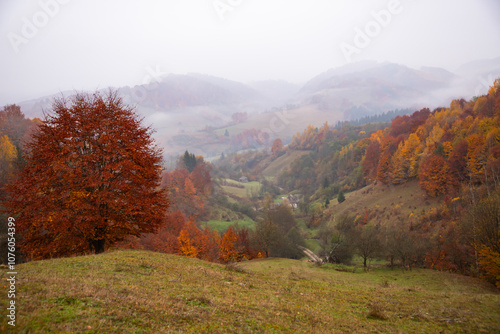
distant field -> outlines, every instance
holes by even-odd
[[[256,193],[258,193],[260,189],[261,185],[260,182],[253,181],[251,182],[243,183],[233,180],[229,179],[225,179],[226,182],[232,184],[239,186],[240,187],[224,186],[222,186],[223,190],[228,193],[243,198],[249,197],[252,193],[252,191]],[[242,186],[243,186],[243,188],[239,188]]]
[[[255,221],[247,217],[245,219],[241,220],[230,221],[214,220],[210,220],[206,222],[202,222],[202,227],[204,226],[208,226],[209,228],[217,230],[219,234],[223,234],[230,226],[234,226],[236,224],[240,227],[248,228],[252,230],[256,229],[255,228]]]
[[[64,258],[17,265],[16,322],[15,332],[26,333],[299,333],[500,333],[500,295],[498,290],[480,280],[449,273],[420,269],[409,271],[382,269],[374,269],[366,273],[357,267],[354,274],[351,267],[326,265],[317,267],[303,261],[273,258],[249,261],[227,266],[179,256],[142,251],[122,250],[96,255]],[[0,298],[0,332],[5,333],[12,328],[7,325],[7,297]],[[7,268],[1,268],[3,277],[7,276]]]

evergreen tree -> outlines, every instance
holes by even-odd
[[[194,154],[190,153],[186,150],[184,155],[183,158],[184,167],[191,173],[193,171],[197,164],[196,157]]]
[[[329,181],[328,177],[325,176],[323,180],[323,182],[322,187],[324,188],[328,188],[329,186]]]
[[[345,201],[345,196],[342,190],[339,193],[337,198],[339,203],[341,203]]]

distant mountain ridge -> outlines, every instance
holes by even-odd
[[[457,76],[443,69],[437,68],[423,68],[419,70],[392,63],[360,62],[324,72],[313,78],[302,87],[299,93],[301,100],[307,103],[320,105],[322,109],[330,109],[334,105],[341,106],[342,111],[350,114],[355,113],[351,117],[360,117],[393,109],[425,105],[433,105],[441,103],[440,99],[436,97],[431,93],[449,87],[456,80]],[[446,96],[441,99],[445,102],[450,96]]]
[[[138,109],[151,109],[166,112],[175,111],[183,108],[201,106],[228,107],[236,112],[238,108],[245,106],[246,110],[260,112],[273,107],[279,107],[288,103],[307,105],[311,104],[318,105],[321,110],[333,110],[348,113],[353,110],[358,110],[358,114],[350,116],[361,117],[399,108],[439,105],[453,97],[451,92],[469,92],[479,85],[487,86],[486,82],[500,74],[500,57],[492,59],[471,62],[458,67],[455,74],[441,68],[433,67],[425,67],[414,69],[403,65],[386,62],[365,61],[349,64],[320,73],[301,86],[280,80],[257,81],[248,84],[213,76],[198,73],[172,74],[159,78],[150,83],[131,87],[126,86],[117,88],[126,103],[137,105]],[[75,92],[68,91],[19,103],[28,117],[41,117],[43,109],[49,107],[53,97],[64,95],[69,96]]]
[[[282,80],[267,80],[263,81],[258,81],[249,83],[248,85],[270,100],[275,106],[279,106],[287,103],[300,89],[301,85],[292,83]]]
[[[120,88],[120,93],[134,100],[140,105],[148,107],[153,107],[157,109],[167,109],[191,106],[210,105],[223,105],[243,103],[254,100],[266,100],[257,91],[241,83],[221,78],[198,74],[177,75],[171,74],[170,75],[148,85],[143,85],[144,89],[140,93],[144,95],[137,94],[138,86],[132,88],[128,87]]]
[[[453,73],[441,68],[427,67],[415,69],[399,64],[368,61],[354,63],[320,73],[302,85],[276,80],[259,81],[246,84],[209,75],[194,73],[180,75],[172,74],[157,78],[149,83],[130,87],[126,86],[116,88],[126,104],[134,106],[146,125],[151,125],[156,131],[155,138],[164,148],[165,155],[174,155],[188,150],[209,157],[216,156],[227,149],[228,142],[235,136],[246,130],[257,130],[266,132],[272,138],[281,138],[286,140],[309,124],[319,126],[325,122],[332,124],[369,117],[393,110],[409,109],[413,111],[426,107],[431,109],[444,106],[454,99],[468,99],[485,93],[494,80],[497,60],[463,65],[467,73],[478,71],[482,74],[489,65],[493,69],[483,74],[465,76]],[[68,91],[19,103],[24,114],[28,117],[43,117],[43,110],[49,110],[54,97],[71,96],[75,91]],[[224,137],[225,130],[229,130],[229,136]]]
[[[496,57],[496,58],[477,60],[466,63],[458,67],[454,72],[462,76],[469,76],[469,77],[473,76],[489,74],[493,74],[500,75],[500,57]]]

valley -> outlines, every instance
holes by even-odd
[[[500,333],[500,43],[500,2],[492,0],[393,0],[239,1],[233,0],[135,1],[0,0],[0,74],[0,278],[0,333]]]

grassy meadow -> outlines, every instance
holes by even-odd
[[[17,307],[16,328],[12,330],[6,320],[6,298],[1,298],[1,318],[0,332],[35,333],[304,333],[498,333],[500,329],[500,292],[481,280],[449,273],[420,269],[409,271],[382,269],[373,269],[367,272],[355,267],[325,265],[318,267],[303,261],[273,258],[243,262],[227,266],[179,256],[132,250],[120,250],[102,254],[32,262],[16,266],[18,274],[16,303]],[[7,269],[1,268],[5,278]]]
[[[246,198],[251,196],[252,192],[258,194],[261,186],[260,182],[252,181],[244,183],[229,179],[225,179],[225,181],[228,185],[222,186],[223,190],[228,194],[242,198]]]
[[[232,221],[214,220],[210,220],[206,222],[201,222],[201,227],[208,226],[211,230],[215,229],[219,234],[223,234],[230,226],[234,226],[236,225],[240,228],[247,228],[253,230],[255,229],[255,221],[246,216],[242,219]]]

